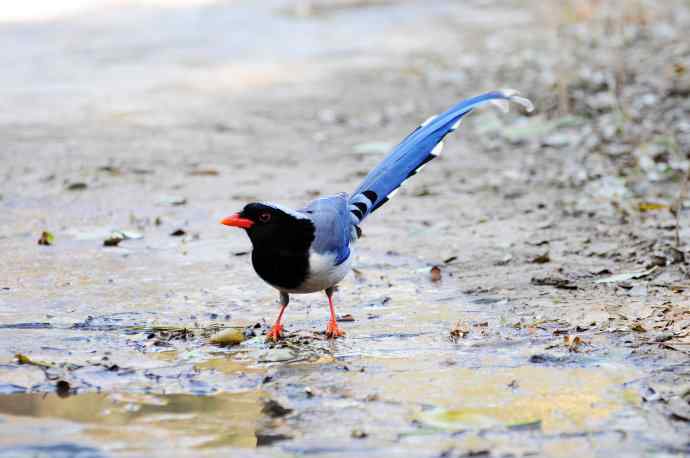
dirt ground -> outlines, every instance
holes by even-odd
[[[0,457],[215,456],[362,456],[366,457],[563,456],[690,456],[690,307],[688,189],[690,144],[690,5],[687,1],[571,0],[562,2],[480,1],[147,1],[77,5],[66,15],[10,15],[0,22],[0,253]],[[328,311],[325,295],[294,296],[286,315],[287,340],[267,345],[263,336],[277,312],[277,294],[252,272],[247,236],[217,223],[249,201],[266,200],[297,207],[318,195],[352,190],[382,156],[420,122],[463,98],[504,86],[518,89],[537,104],[535,114],[478,109],[446,143],[444,153],[365,223],[356,249],[355,272],[340,285],[335,304],[347,336],[334,342],[322,339]],[[211,343],[211,336],[223,328],[240,344],[223,347]]]

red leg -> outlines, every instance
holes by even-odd
[[[344,336],[345,332],[340,329],[337,324],[336,320],[334,307],[332,299],[333,289],[329,287],[326,292],[329,302],[330,312],[330,319],[327,326],[326,332],[326,336],[333,339]]]
[[[289,302],[289,298],[287,294],[281,292],[281,306],[280,311],[275,323],[267,335],[266,340],[271,341],[277,342],[281,337],[283,327],[281,323],[284,312],[287,307]]]

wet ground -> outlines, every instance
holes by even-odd
[[[690,456],[690,280],[687,273],[690,58],[688,3],[570,1],[543,7],[538,2],[335,1],[193,2],[70,3],[70,14],[15,10],[0,23],[0,140],[0,253],[0,457],[209,456],[231,453],[238,456]],[[364,225],[355,263],[357,271],[342,283],[335,300],[347,337],[333,342],[322,339],[328,314],[325,295],[294,296],[286,315],[287,340],[269,346],[262,337],[277,312],[277,295],[251,271],[248,239],[217,222],[254,199],[299,206],[320,193],[351,191],[387,150],[422,120],[462,98],[502,86],[516,88],[536,102],[536,114],[504,114],[485,109],[469,118],[435,161]],[[210,342],[218,331],[227,329],[240,344],[224,348]]]

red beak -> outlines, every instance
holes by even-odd
[[[221,220],[221,224],[229,226],[238,227],[242,228],[247,229],[252,227],[254,223],[252,220],[245,218],[240,217],[239,213],[236,213]]]

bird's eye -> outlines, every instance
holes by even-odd
[[[269,222],[271,218],[271,214],[266,212],[259,215],[259,220],[264,223],[265,223]]]

